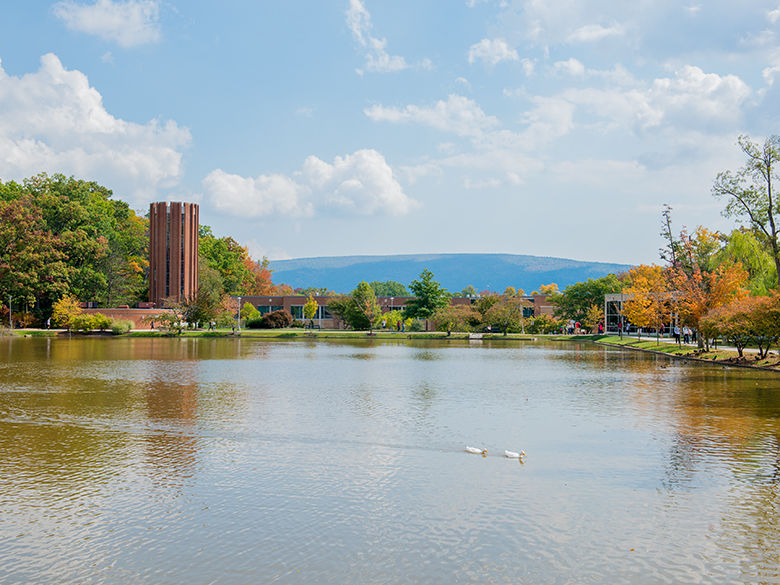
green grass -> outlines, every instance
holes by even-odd
[[[706,361],[723,365],[734,365],[765,368],[766,369],[780,370],[777,352],[761,360],[756,359],[756,354],[746,352],[741,359],[736,350],[717,348],[711,346],[709,351],[700,350],[698,347],[685,345],[680,346],[675,343],[667,342],[658,342],[654,339],[637,340],[636,338],[611,336],[600,338],[599,342],[610,345],[628,347],[639,350],[656,352],[683,359],[691,359],[699,361]]]

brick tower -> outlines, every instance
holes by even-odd
[[[194,295],[198,288],[198,254],[199,206],[193,203],[173,202],[156,202],[150,204],[149,291],[149,300],[159,307],[163,306],[165,300],[179,302]]]

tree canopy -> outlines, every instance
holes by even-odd
[[[552,295],[549,299],[556,307],[554,311],[556,316],[577,321],[585,322],[589,308],[594,304],[602,305],[606,294],[618,293],[622,291],[624,285],[619,278],[613,274],[608,275],[597,279],[589,279],[585,281],[567,286],[563,292]]]
[[[10,295],[37,311],[39,318],[49,315],[54,302],[65,294],[70,294],[81,300],[98,302],[102,304],[124,304],[145,298],[147,290],[148,221],[131,210],[127,203],[112,198],[112,191],[95,183],[57,174],[51,176],[41,174],[24,180],[21,184],[11,181],[0,184],[0,290],[5,297]]]
[[[434,274],[427,268],[420,273],[419,280],[413,280],[409,287],[414,298],[410,299],[405,305],[404,314],[406,318],[427,319],[433,316],[437,309],[446,306],[449,302],[449,294],[446,289],[442,288],[438,282],[434,280]]]
[[[376,296],[401,297],[409,296],[407,289],[403,284],[392,280],[388,280],[383,282],[373,281],[369,284],[374,291]]]

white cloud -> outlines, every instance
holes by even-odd
[[[481,135],[486,131],[499,125],[498,121],[495,117],[486,115],[482,109],[471,99],[457,95],[449,95],[446,101],[441,100],[431,107],[411,105],[399,108],[376,105],[364,110],[365,114],[374,121],[403,122],[418,123],[462,136],[474,136]]]
[[[568,36],[569,42],[596,42],[611,36],[622,36],[626,33],[622,25],[617,24],[607,27],[592,24],[579,27]]]
[[[73,0],[65,0],[53,5],[54,14],[63,21],[69,29],[95,35],[107,41],[112,41],[124,47],[130,47],[159,41],[161,37],[159,25],[159,0],[126,0],[122,1],[106,0],[96,0],[94,4],[82,4]]]
[[[347,24],[352,33],[355,40],[365,51],[365,70],[372,72],[394,72],[408,69],[410,65],[403,56],[391,55],[386,51],[387,39],[370,36],[373,27],[370,14],[361,0],[350,0],[349,7],[346,13]],[[425,59],[415,66],[426,70],[431,68],[431,60]],[[357,73],[363,75],[364,69],[357,69]]]
[[[534,74],[535,68],[535,64],[533,60],[526,58],[522,58],[521,62],[524,74],[528,77],[530,77]]]
[[[461,85],[470,91],[472,88],[471,84],[466,78],[462,77],[457,77],[455,80],[456,83]]]
[[[313,205],[303,200],[307,194],[304,186],[283,175],[261,175],[255,178],[226,173],[221,169],[216,169],[204,178],[203,185],[207,196],[216,208],[239,216],[250,217],[260,217],[274,215],[301,216],[309,216],[313,214]]]
[[[573,76],[585,76],[585,67],[581,62],[574,58],[571,58],[566,61],[558,61],[553,66],[553,71],[560,72]]]
[[[18,77],[8,76],[0,66],[0,150],[4,153],[0,160],[0,176],[18,179],[44,171],[70,174],[99,181],[112,189],[123,198],[130,197],[135,203],[146,202],[157,195],[158,188],[174,186],[182,173],[181,150],[191,141],[189,132],[172,121],[162,122],[154,120],[142,125],[113,117],[104,107],[100,93],[89,85],[87,77],[82,72],[66,70],[55,54],[46,54],[41,59],[41,67],[37,72]]]
[[[256,238],[252,238],[244,242],[252,259],[261,259],[265,257],[272,261],[275,260],[284,260],[291,259],[291,256],[282,248],[274,246],[268,247],[267,242],[260,243]]]
[[[609,71],[586,70],[577,60],[571,60],[554,64],[554,69],[588,77],[598,77],[615,86],[603,88],[569,88],[552,97],[541,99],[573,104],[610,123],[613,128],[644,130],[660,127],[703,128],[712,127],[737,129],[744,108],[752,93],[751,89],[739,78],[733,75],[720,76],[690,65],[682,66],[672,77],[656,79],[649,83],[642,82],[632,77],[629,72],[619,66]],[[772,67],[763,70],[766,81],[771,81],[775,71]],[[525,97],[524,92],[520,90],[515,92],[505,91],[506,95],[516,94]]]
[[[319,210],[329,209],[352,215],[371,215],[376,214],[405,215],[420,204],[406,195],[383,156],[375,150],[366,149],[334,159],[332,164],[310,155],[304,162],[302,168],[291,177],[283,175],[261,175],[255,178],[226,173],[218,168],[203,179],[203,185],[207,196],[215,207],[237,217],[262,217],[279,216],[302,217],[312,216]]]
[[[468,55],[468,59],[469,63],[473,63],[478,60],[480,60],[492,66],[504,61],[516,61],[520,60],[519,56],[516,50],[510,47],[504,39],[484,39],[470,47]]]
[[[773,24],[777,23],[780,19],[780,6],[777,8],[768,12],[767,15],[768,20]]]

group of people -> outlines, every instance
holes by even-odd
[[[695,331],[691,329],[686,325],[681,328],[679,325],[675,325],[673,331],[675,342],[679,345],[681,342],[681,336],[682,338],[682,342],[687,344],[695,340]]]

